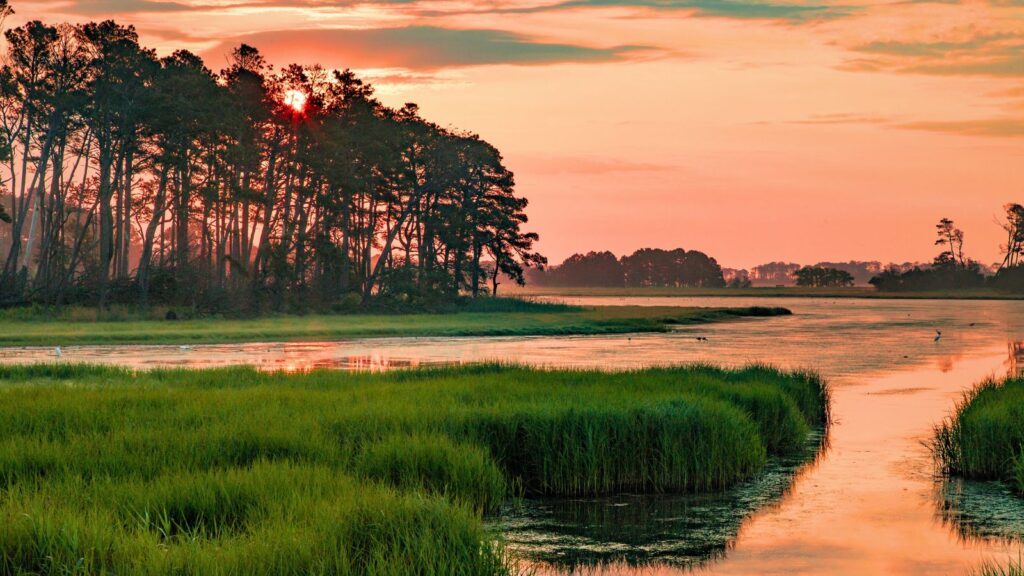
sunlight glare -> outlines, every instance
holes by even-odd
[[[289,90],[285,92],[283,103],[296,112],[299,113],[303,112],[306,104],[306,96],[303,92],[296,90]]]

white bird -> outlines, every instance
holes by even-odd
[[[54,350],[54,354],[56,357],[60,357],[62,354],[62,350],[60,346],[56,346]]]
[[[191,350],[191,346],[186,345],[182,345],[178,347],[180,351],[186,352]]]
[[[936,330],[936,335],[934,338],[934,342],[939,342],[942,336],[942,334],[940,330]]]

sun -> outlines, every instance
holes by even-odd
[[[303,92],[296,90],[287,90],[284,95],[283,103],[297,113],[303,112],[306,104],[306,96]]]

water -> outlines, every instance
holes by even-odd
[[[786,306],[795,316],[756,319],[681,328],[668,334],[585,337],[380,339],[298,344],[269,343],[192,346],[92,346],[66,347],[57,359],[49,348],[0,348],[0,361],[104,362],[138,367],[252,364],[267,369],[292,370],[325,367],[383,370],[395,367],[494,360],[549,366],[625,368],[696,361],[733,365],[761,362],[820,371],[833,384],[833,423],[827,448],[813,463],[775,462],[765,474],[724,494],[697,498],[621,496],[615,499],[532,501],[508,511],[501,521],[512,547],[538,563],[538,572],[677,574],[692,570],[721,574],[883,574],[966,573],[987,560],[1017,559],[1023,553],[1015,537],[1024,523],[1024,504],[998,485],[966,483],[946,484],[936,478],[928,448],[933,426],[947,416],[962,392],[980,380],[1024,371],[1024,302],[838,299],[588,298],[569,301],[587,304],[718,306]]]

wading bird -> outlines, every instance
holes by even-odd
[[[934,338],[934,342],[939,342],[942,336],[942,334],[940,330],[936,330],[936,335]]]

